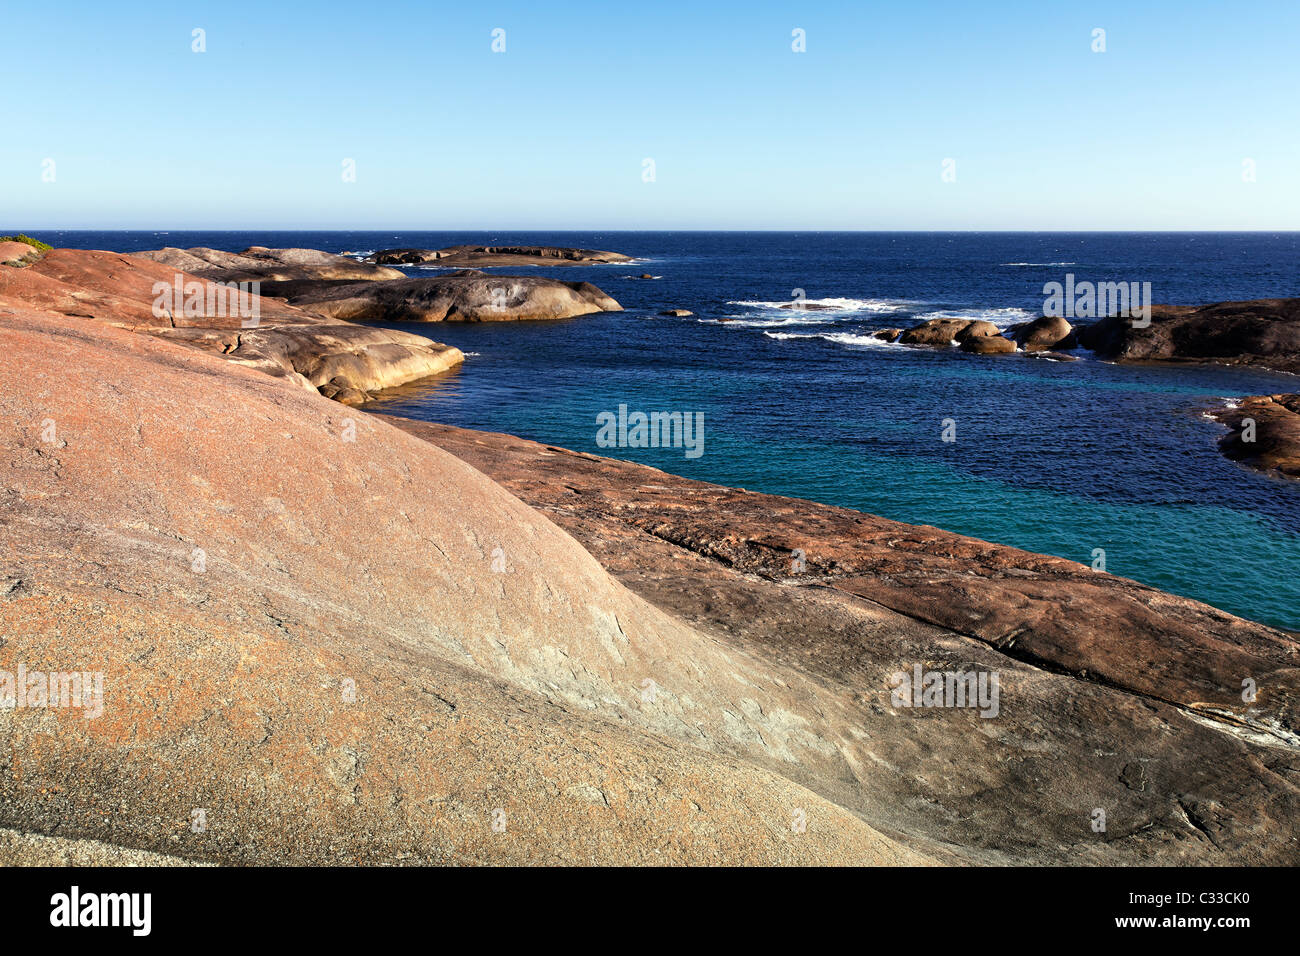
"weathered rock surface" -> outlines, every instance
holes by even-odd
[[[960,340],[960,347],[962,351],[976,354],[1009,354],[1018,351],[1015,343],[999,334],[994,334],[969,335]]]
[[[679,479],[656,470],[512,438],[348,411],[298,386],[171,341],[146,323],[91,321],[53,306],[108,308],[84,287],[40,273],[0,290],[0,413],[18,426],[0,432],[0,671],[101,671],[106,679],[102,718],[63,708],[0,709],[0,863],[68,858],[126,862],[142,853],[221,863],[844,863],[1300,863],[1300,646],[1296,637],[1081,565],[843,509]],[[895,707],[890,676],[917,667],[998,673],[999,712],[985,720],[969,707]],[[112,273],[119,311],[150,276],[97,253],[54,259],[58,275]],[[190,830],[193,809],[206,810],[206,832]]]
[[[872,333],[872,337],[890,343],[897,341],[903,332],[902,328],[887,328],[878,330]]]
[[[947,346],[956,341],[959,334],[972,324],[971,320],[946,318],[937,318],[919,324],[903,332],[899,339],[900,344],[916,345]]]
[[[966,326],[956,333],[955,339],[960,343],[965,342],[968,338],[979,337],[997,336],[1001,333],[999,329],[994,323],[984,320],[975,320],[969,322]]]
[[[275,249],[253,246],[238,254],[204,247],[184,250],[172,247],[133,254],[171,267],[197,277],[222,281],[250,281],[279,282],[304,279],[374,281],[405,278],[400,271],[345,257],[310,249]]]
[[[1014,327],[1011,331],[1013,337],[1022,349],[1028,352],[1050,351],[1056,349],[1068,349],[1074,347],[1074,329],[1065,318],[1057,316],[1042,316],[1030,322]]]
[[[22,242],[12,241],[0,242],[0,265],[23,265],[40,257],[40,252],[32,246]]]
[[[174,299],[162,316],[154,315],[156,282],[173,288],[178,273],[175,266],[108,252],[56,249],[28,268],[0,270],[0,320],[15,309],[39,309],[79,321],[93,320],[170,339],[273,375],[285,377],[304,388],[321,389],[350,404],[358,404],[379,390],[444,372],[463,361],[462,352],[417,335],[332,321],[268,297],[248,296],[246,302],[258,312],[256,327],[244,327],[245,320],[233,307],[210,311],[205,293],[201,314],[189,315]],[[200,282],[205,292],[216,282],[181,273],[182,282]]]
[[[380,283],[284,283],[266,288],[269,293],[284,296],[291,304],[344,321],[465,322],[547,320],[568,318],[604,311],[622,311],[619,303],[588,282],[562,282],[546,278],[472,274],[403,279]]]
[[[378,251],[368,257],[367,261],[383,265],[436,263],[450,267],[458,266],[493,267],[587,265],[635,261],[631,257],[614,252],[560,247],[532,246],[489,246],[461,245],[437,250],[405,248]]]
[[[690,317],[695,314],[690,310],[677,308],[678,309],[669,309],[660,312],[658,315],[670,317]]]
[[[1300,374],[1300,298],[1218,303],[1199,307],[1153,305],[1148,328],[1134,328],[1132,318],[1113,316],[1078,328],[1078,343],[1104,357],[1121,362],[1208,362],[1261,367]]]
[[[844,718],[820,712],[815,683],[678,622],[620,586],[566,534],[468,465],[381,420],[165,339],[49,313],[15,310],[0,322],[0,413],[16,426],[0,430],[5,471],[0,516],[0,671],[102,673],[103,715],[89,720],[80,707],[0,707],[0,830],[25,836],[0,839],[0,862],[59,859],[73,847],[120,847],[122,862],[141,852],[225,863],[916,863],[926,859],[783,774],[828,779],[845,768],[837,750]],[[204,811],[204,833],[190,828],[195,809]]]
[[[1242,400],[1237,408],[1217,410],[1215,417],[1233,430],[1220,441],[1220,448],[1226,456],[1260,470],[1288,478],[1300,479],[1300,394],[1279,394],[1270,396],[1251,396]]]
[[[1299,645],[1291,635],[1081,565],[843,509],[689,481],[647,468],[502,436],[397,420],[397,424],[455,453],[563,526],[633,591],[726,644],[746,648],[819,682],[821,708],[834,700],[848,719],[837,742],[845,772],[818,790],[941,859],[1105,864],[1298,861],[1300,793],[1292,783],[1300,766],[1297,707]],[[919,662],[930,668],[992,668],[1001,674],[1001,716],[984,721],[968,710],[893,708],[888,677]],[[1258,699],[1244,703],[1241,683],[1248,677],[1259,684]],[[1107,814],[1104,834],[1090,827],[1097,807]]]

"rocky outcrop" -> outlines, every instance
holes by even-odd
[[[464,361],[461,351],[416,335],[332,321],[272,298],[245,294],[175,270],[175,266],[108,252],[57,249],[26,269],[0,269],[0,320],[18,309],[37,309],[80,321],[93,320],[164,338],[216,354],[233,363],[245,365],[352,404],[362,403],[380,390],[444,372]],[[195,283],[202,294],[187,302],[186,284]],[[159,309],[159,283],[172,293]],[[256,313],[251,319],[240,312]]]
[[[945,318],[937,318],[919,324],[903,332],[898,340],[901,344],[912,345],[947,346],[956,341],[957,335],[971,324],[970,320]]]
[[[690,310],[677,308],[679,309],[670,309],[659,312],[659,316],[674,317],[691,317],[695,314]]]
[[[1135,327],[1133,318],[1114,316],[1078,328],[1078,343],[1105,358],[1121,362],[1208,362],[1261,367],[1300,374],[1300,298],[1218,303],[1199,307],[1152,306],[1149,327]]]
[[[978,337],[996,336],[1000,334],[1000,330],[994,323],[983,320],[971,321],[956,333],[955,338],[960,344],[968,339]]]
[[[927,858],[781,771],[802,766],[829,777],[841,733],[816,713],[816,685],[676,620],[623,588],[569,536],[468,465],[391,424],[166,339],[46,312],[16,309],[0,321],[0,434],[6,469],[0,525],[0,672],[101,674],[102,711],[35,700],[0,710],[0,863],[85,859],[120,863],[170,857],[230,864],[922,864]]]
[[[1016,351],[1013,344],[1008,350],[994,342],[975,343],[973,339],[986,338],[1001,338],[997,326],[981,319],[932,319],[909,328],[897,338],[904,345],[927,345],[938,346],[951,345],[955,342],[965,350],[985,354],[1001,351]],[[966,347],[967,342],[973,343],[970,347]]]
[[[1259,470],[1287,478],[1300,479],[1300,394],[1280,394],[1269,396],[1253,396],[1245,398],[1235,407],[1214,412],[1217,419],[1230,427],[1231,431],[1220,442],[1219,448],[1230,459],[1241,462]]]
[[[349,321],[431,322],[447,321],[471,322],[563,319],[603,311],[622,311],[619,303],[588,282],[562,282],[546,278],[488,275],[477,273],[397,280],[380,283],[286,283],[271,287],[267,291],[286,297],[291,304],[334,318]]]
[[[978,863],[1295,865],[1300,825],[1300,643],[1291,635],[1082,565],[831,506],[690,481],[648,468],[509,437],[366,414],[130,322],[91,321],[63,310],[80,287],[36,272],[21,296],[0,287],[0,415],[0,453],[8,464],[0,497],[0,672],[102,674],[102,713],[38,703],[0,710],[0,862],[188,860],[224,863]],[[904,705],[894,686],[913,669],[998,676],[996,707]],[[60,275],[112,272],[121,304],[153,265],[50,254]],[[92,294],[79,308],[106,309]]]
[[[381,265],[405,265],[434,263],[448,267],[495,267],[587,265],[628,262],[635,261],[632,257],[613,252],[560,247],[534,246],[495,246],[462,245],[435,250],[406,248],[377,251],[368,257],[367,261]]]
[[[133,254],[168,266],[197,277],[222,281],[248,281],[279,282],[308,279],[329,280],[373,281],[405,278],[400,271],[312,249],[275,249],[253,246],[238,254],[202,247],[185,250],[172,247]]]
[[[1022,349],[1028,352],[1037,352],[1073,348],[1075,344],[1074,331],[1070,323],[1062,317],[1042,316],[1028,323],[1016,326],[1011,329],[1012,336]]]
[[[39,258],[41,254],[37,249],[26,243],[14,241],[2,241],[0,245],[0,265],[9,266],[18,266],[25,265]]]
[[[396,424],[456,454],[564,527],[631,590],[726,645],[743,646],[780,667],[794,668],[819,685],[818,701],[846,719],[836,743],[844,772],[815,784],[866,818],[944,860],[1086,864],[1296,861],[1300,795],[1287,781],[1300,769],[1300,647],[1295,636],[1074,563],[833,507],[681,479],[653,469],[497,435],[395,419]],[[890,702],[890,677],[919,663],[931,669],[994,669],[1001,674],[1002,708],[996,720],[949,708],[899,709]]]

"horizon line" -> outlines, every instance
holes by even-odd
[[[244,233],[262,231],[289,232],[331,232],[348,233],[371,232],[520,232],[572,233],[801,233],[870,234],[985,234],[989,233],[1066,235],[1129,234],[1215,234],[1231,233],[1252,234],[1280,233],[1300,234],[1300,228],[1124,228],[1090,229],[1069,228],[1057,229],[997,228],[905,229],[779,228],[633,228],[502,226],[480,227],[341,227],[277,226],[224,227],[206,226],[145,226],[135,227],[117,226],[87,227],[27,226],[14,232],[217,232]],[[0,233],[8,233],[8,229],[0,228]]]

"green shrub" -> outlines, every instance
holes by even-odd
[[[12,236],[0,236],[0,242],[20,242],[31,246],[35,249],[42,252],[49,252],[53,247],[37,239],[35,239],[24,234],[19,234]]]

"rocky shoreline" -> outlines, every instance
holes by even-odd
[[[691,481],[649,468],[514,438],[344,409],[376,388],[460,362],[459,352],[423,338],[356,326],[268,297],[256,329],[228,316],[154,315],[151,288],[178,266],[110,253],[56,250],[22,268],[0,269],[0,403],[8,420],[0,569],[0,672],[100,672],[106,685],[101,719],[74,709],[0,709],[0,861],[276,863],[1293,864],[1300,858],[1300,638],[1079,564],[840,508]],[[895,677],[918,669],[998,676],[996,710],[899,705]],[[218,269],[326,270],[334,264],[285,254],[280,262],[208,264]],[[1247,406],[1262,424],[1297,412],[1283,395]],[[276,281],[388,285],[305,275]]]

